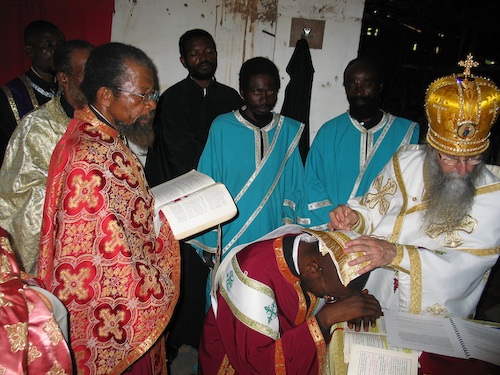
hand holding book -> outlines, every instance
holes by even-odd
[[[152,188],[152,192],[155,197],[155,228],[159,231],[160,222],[159,217],[160,211],[164,214],[171,228],[175,238],[179,240],[187,238],[231,219],[236,215],[237,209],[232,197],[225,186],[221,183],[217,183],[210,177],[193,169],[192,171]]]

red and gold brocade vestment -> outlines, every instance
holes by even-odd
[[[157,237],[153,225],[154,199],[144,177],[142,166],[114,129],[99,121],[87,106],[82,111],[75,111],[75,118],[69,123],[67,131],[56,147],[50,165],[44,211],[38,268],[40,277],[45,283],[46,287],[62,300],[69,310],[71,343],[79,374],[120,374],[149,350],[154,373],[166,373],[164,339],[158,340],[168,324],[179,295],[180,258],[178,242],[174,240],[168,224],[163,224]]]

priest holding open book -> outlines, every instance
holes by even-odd
[[[179,246],[165,218],[158,232],[154,232],[154,198],[146,182],[140,162],[124,141],[124,137],[145,147],[152,139],[153,130],[151,125],[158,95],[155,89],[154,64],[144,52],[132,46],[119,43],[108,43],[93,49],[85,65],[85,77],[80,87],[90,105],[77,111],[66,132],[54,150],[50,164],[42,224],[38,276],[45,286],[63,302],[69,312],[71,346],[75,360],[75,372],[80,375],[115,374],[168,374],[165,356],[165,333],[179,296],[180,266]]]

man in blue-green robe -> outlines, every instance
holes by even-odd
[[[306,163],[306,180],[308,199],[309,216],[311,221],[307,224],[315,229],[325,230],[329,219],[328,213],[340,204],[345,204],[349,198],[362,195],[369,189],[371,182],[399,148],[410,143],[418,143],[419,135],[419,125],[407,119],[395,116],[380,109],[380,94],[382,90],[382,79],[380,71],[373,62],[365,59],[355,59],[349,63],[344,73],[344,84],[349,105],[349,111],[325,123],[318,132],[309,151]]]
[[[304,172],[298,145],[304,125],[297,121],[272,112],[279,88],[279,74],[277,68],[270,60],[263,58],[254,58],[243,64],[240,74],[240,92],[246,103],[242,109],[218,116],[212,124],[207,143],[200,159],[198,170],[211,176],[215,181],[224,183],[235,201],[238,211],[237,217],[221,226],[221,259],[234,246],[255,240],[285,223],[300,222],[301,208],[305,201]],[[218,228],[192,239],[190,243],[207,254],[216,254],[218,242]]]

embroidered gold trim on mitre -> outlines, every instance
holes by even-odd
[[[500,92],[494,83],[486,78],[474,76],[469,69],[478,65],[469,53],[466,61],[460,61],[459,65],[465,67],[463,74],[454,74],[439,78],[432,82],[426,91],[425,102],[425,111],[429,126],[426,137],[427,141],[431,146],[444,153],[457,156],[473,156],[483,153],[489,146],[490,129],[496,121],[500,108]]]

